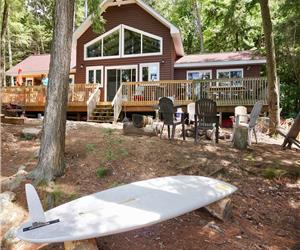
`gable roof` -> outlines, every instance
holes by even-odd
[[[108,7],[125,5],[126,4],[131,4],[135,3],[160,22],[164,25],[170,29],[170,33],[173,39],[175,50],[177,55],[182,56],[184,55],[184,51],[181,37],[179,29],[162,16],[156,11],[148,5],[141,0],[104,0],[100,5],[101,11],[104,12]],[[76,30],[73,34],[73,47],[76,47],[77,39],[92,25],[91,16],[89,16]]]
[[[17,76],[19,71],[17,70],[22,69],[22,75],[29,75],[44,74],[48,74],[49,70],[50,62],[50,54],[45,54],[41,55],[32,55],[28,57],[5,72],[6,76]],[[76,51],[72,51],[70,68],[74,73],[74,69],[76,66]]]
[[[175,67],[178,68],[194,67],[217,66],[224,66],[250,64],[266,64],[266,59],[255,51],[253,50],[248,51],[225,52],[216,53],[196,54],[190,55],[186,55],[182,57],[175,62]]]

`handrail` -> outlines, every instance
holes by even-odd
[[[112,104],[114,111],[114,122],[117,122],[119,116],[122,110],[122,104],[123,100],[122,99],[122,94],[123,84],[122,82],[112,102]]]
[[[92,94],[90,96],[87,102],[87,119],[89,120],[90,117],[97,104],[98,100],[99,102],[100,97],[100,93],[101,93],[100,89],[100,85],[98,84],[96,87],[96,88]]]

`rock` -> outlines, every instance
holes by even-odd
[[[64,242],[64,244],[65,250],[98,250],[97,244],[95,239],[87,239],[89,240],[74,241]]]
[[[16,194],[14,192],[8,191],[4,191],[6,192],[0,193],[0,207],[2,207],[6,205],[4,204],[14,201]]]
[[[36,160],[39,156],[40,149],[37,149],[33,154],[33,155]]]
[[[146,127],[141,128],[137,128],[132,124],[134,123],[128,122],[123,124],[123,133],[126,135],[141,135],[152,136],[156,136],[157,134],[155,126],[151,125],[146,125]]]
[[[38,128],[24,128],[22,131],[22,137],[29,140],[38,138],[42,135],[41,134],[42,129]]]
[[[25,180],[28,173],[28,172],[24,170],[25,168],[25,166],[21,166],[16,174],[12,176],[8,177],[4,179],[3,178],[2,185],[2,189],[11,191],[19,187],[20,184]]]
[[[219,219],[223,221],[224,221],[228,220],[232,218],[232,206],[233,208],[230,198],[225,198],[221,200],[211,204],[205,207],[205,208],[210,214]]]

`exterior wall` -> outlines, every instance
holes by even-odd
[[[108,31],[121,24],[124,24],[137,29],[159,36],[163,38],[163,54],[158,56],[146,56],[125,58],[107,59],[84,61],[84,44],[101,35],[93,32],[91,27],[78,39],[77,44],[76,72],[75,83],[86,83],[86,67],[91,66],[102,66],[137,65],[139,69],[139,63],[145,63],[160,62],[160,80],[167,80],[174,79],[174,73],[175,51],[173,40],[170,34],[170,30],[160,22],[153,17],[137,5],[135,4],[129,4],[127,5],[109,7],[103,15],[106,21],[105,27],[105,31]],[[105,69],[103,70],[104,78],[104,86],[105,84]],[[104,87],[101,92],[102,97],[103,99]]]
[[[187,75],[187,71],[198,70],[212,70],[212,78],[215,79],[216,79],[216,75],[217,69],[232,69],[243,68],[243,71],[244,77],[260,77],[260,75],[261,65],[237,65],[233,66],[219,66],[215,67],[191,68],[175,68],[174,79],[177,80],[186,80]]]

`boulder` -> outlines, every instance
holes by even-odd
[[[138,128],[133,125],[133,123],[129,122],[123,124],[123,133],[126,135],[142,135],[151,136],[155,136],[157,135],[157,131],[155,126],[151,125],[146,125],[146,126],[142,128]]]
[[[9,177],[3,179],[2,182],[2,189],[11,191],[19,187],[20,184],[25,180],[28,173],[29,172],[25,171],[25,166],[20,166],[17,173]]]
[[[24,128],[22,131],[22,137],[29,140],[31,139],[35,139],[40,137],[41,135],[41,133],[42,129],[38,128]]]

